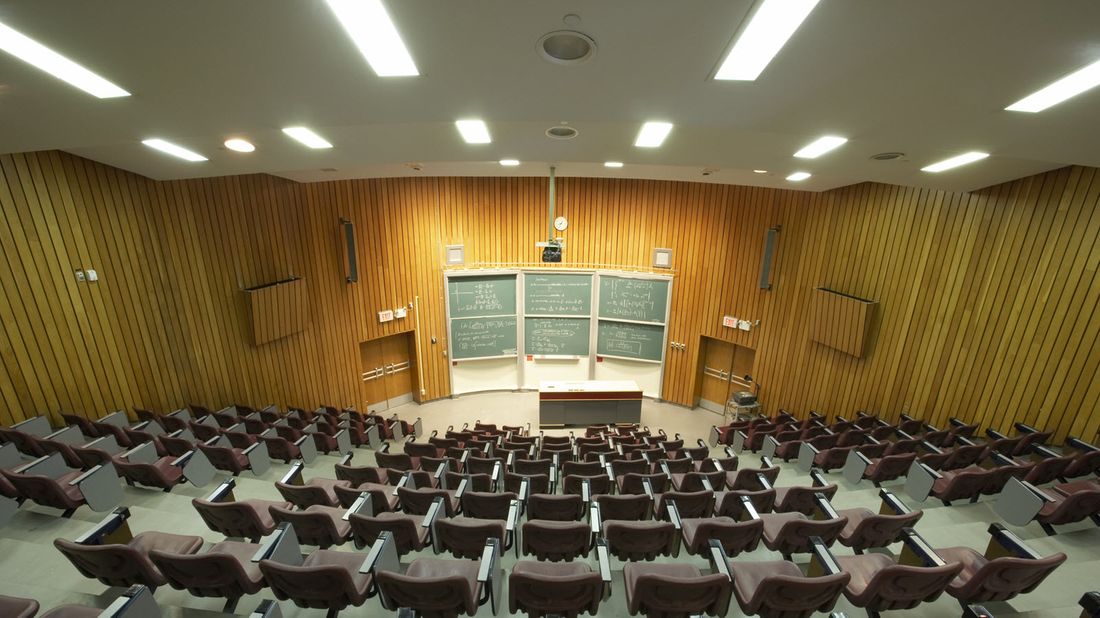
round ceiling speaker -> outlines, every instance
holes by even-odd
[[[548,128],[545,133],[549,138],[560,140],[566,140],[574,138],[578,135],[578,131],[574,128],[562,125]]]
[[[595,55],[596,51],[596,43],[592,38],[580,32],[569,30],[560,30],[545,34],[538,41],[537,49],[540,55],[547,60],[556,64],[569,65],[582,63]]]

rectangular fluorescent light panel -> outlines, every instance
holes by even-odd
[[[747,25],[742,31],[715,75],[715,80],[755,81],[758,77],[798,28],[817,4],[819,0],[763,0]]]
[[[1039,112],[1100,85],[1100,61],[1097,61],[1061,79],[1005,108],[1007,111]]]
[[[459,120],[454,123],[465,141],[470,144],[488,144],[492,141],[486,124],[480,120]]]
[[[606,161],[604,164],[605,167],[610,168],[621,168],[625,165],[621,162],[615,161]]]
[[[402,39],[381,0],[326,0],[329,6],[372,69],[380,77],[409,76],[418,76],[419,72]]]
[[[306,146],[313,149],[320,149],[333,148],[332,144],[308,128],[304,127],[288,127],[281,129],[285,134]]]
[[[209,160],[205,157],[185,148],[158,138],[144,139],[142,143],[147,146],[167,154],[192,162],[200,162]]]
[[[810,178],[811,174],[807,172],[794,172],[785,178],[789,181],[801,181]]]
[[[642,127],[637,137],[634,145],[637,147],[654,148],[661,146],[674,126],[670,123],[664,122],[646,122]]]
[[[951,169],[989,157],[988,153],[973,151],[932,164],[922,168],[922,171],[936,173]]]
[[[69,84],[99,98],[113,98],[130,96],[130,93],[109,81],[0,22],[0,49]]]
[[[848,138],[833,136],[825,136],[807,145],[794,154],[795,157],[813,159],[831,151],[847,142]]]

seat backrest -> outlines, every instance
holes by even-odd
[[[487,539],[496,538],[503,544],[505,540],[505,520],[484,519],[460,516],[452,518],[438,518],[435,522],[434,534],[439,543],[440,548],[449,552],[457,558],[478,559],[482,555]]]
[[[744,510],[741,496],[747,496],[758,513],[765,513],[770,512],[774,509],[777,493],[775,489],[753,491],[747,490],[728,491],[720,495],[716,508],[716,513],[721,516],[727,516],[736,519],[740,519]]]
[[[770,575],[765,577],[743,608],[747,614],[758,614],[772,616],[794,616],[807,615],[811,612],[826,612],[832,609],[835,603],[850,579],[850,574],[842,573],[819,577],[804,577],[784,575]],[[733,566],[735,573],[744,564],[744,568],[753,568],[750,563],[737,563]]]
[[[335,475],[338,480],[346,480],[350,482],[354,485],[365,483],[385,483],[387,480],[384,473],[380,468],[371,466],[355,466],[337,463],[334,467],[335,471]]]
[[[300,607],[342,610],[353,603],[355,586],[347,569],[337,566],[293,566],[269,560],[260,560],[259,567],[267,584],[279,600],[291,600]]]
[[[163,446],[166,452],[169,456],[176,457],[182,456],[194,448],[193,444],[187,439],[162,435],[157,438]]]
[[[500,463],[503,469],[504,460],[500,458],[490,458],[469,456],[465,465],[465,471],[471,474],[492,474],[495,464]]]
[[[94,425],[91,420],[79,415],[68,413],[61,413],[61,417],[68,425],[75,425],[80,429],[81,433],[87,437],[92,438],[99,437],[101,434]]]
[[[620,485],[620,493],[625,494],[645,494],[645,488],[643,480],[648,479],[654,493],[662,493],[667,490],[669,483],[669,478],[663,474],[644,474],[628,473],[622,477]]]
[[[573,522],[542,520],[529,520],[522,525],[522,547],[524,555],[534,555],[540,560],[558,561],[563,560],[571,561],[576,557],[588,554],[591,548],[591,533],[589,525],[583,522]]]
[[[324,487],[313,485],[293,485],[277,481],[275,487],[286,501],[291,503],[303,510],[313,505],[336,506]]]
[[[585,506],[580,495],[554,495],[542,493],[529,495],[527,502],[527,518],[562,521],[579,521],[584,517]]]
[[[220,470],[226,471],[237,472],[241,471],[247,466],[238,459],[236,454],[239,450],[232,447],[225,447],[211,446],[200,443],[195,446],[206,455],[212,466]]]
[[[826,498],[831,500],[838,490],[838,486],[832,482],[823,486],[796,486],[787,488],[781,503],[774,506],[777,512],[799,512],[810,516],[818,506],[813,496],[818,493],[823,494]]]
[[[549,614],[559,615],[568,618],[574,618],[583,613],[596,615],[602,598],[603,584],[600,574],[590,569],[567,575],[541,573],[540,562],[523,562],[516,565],[508,580],[509,611],[513,614],[522,611],[533,617],[540,617]]]
[[[174,589],[186,590],[196,597],[219,597],[233,599],[255,592],[245,571],[238,559],[228,553],[178,554],[155,550],[151,550],[148,557]]]
[[[732,591],[732,584],[724,574],[703,575],[696,577],[675,577],[648,573],[638,576],[630,600],[629,611],[633,614],[641,612],[648,616],[674,616],[699,615],[726,616]]]
[[[528,493],[549,493],[549,478],[548,474],[543,474],[525,475],[506,472],[504,475],[504,486],[506,491],[519,493],[524,479],[528,479]]]
[[[1057,553],[1050,556],[1037,559],[1032,559],[1013,557],[1002,557],[993,559],[982,566],[957,592],[954,596],[962,601],[971,602],[1001,601],[1010,599],[1021,593],[1029,592],[1039,585],[1044,579],[1066,560],[1065,553]]]
[[[118,472],[125,478],[135,483],[149,487],[170,489],[183,477],[177,476],[171,479],[162,468],[150,463],[133,463],[125,461],[119,461],[114,464]]]
[[[473,491],[467,490],[461,497],[462,512],[469,517],[488,519],[507,519],[508,511],[512,500],[516,499],[517,495],[511,492],[495,493],[484,491]]]
[[[348,520],[356,547],[368,547],[373,544],[381,532],[387,531],[392,534],[395,549],[398,555],[404,555],[421,547],[419,526],[417,522],[420,518],[401,513],[384,512],[373,516],[367,516],[356,513],[351,514]]]
[[[404,452],[411,457],[438,457],[438,448],[432,444],[424,442],[406,442],[403,448]]]
[[[331,517],[325,512],[291,510],[280,507],[273,506],[268,509],[274,520],[279,523],[291,523],[300,544],[317,546],[322,549],[341,544],[346,540],[338,532]]]
[[[685,457],[686,458],[672,459],[668,459],[664,461],[670,473],[686,473],[695,471],[693,459]]]
[[[965,445],[957,447],[953,450],[944,465],[943,469],[953,469],[962,468],[978,462],[985,452],[986,448],[985,444],[977,444],[973,445]]]
[[[145,555],[128,545],[121,544],[83,545],[61,538],[56,538],[53,545],[67,557],[80,573],[86,577],[96,579],[108,586],[127,587],[136,584],[142,584],[154,588],[165,583],[163,576],[149,561]]]
[[[647,517],[651,504],[651,500],[643,494],[637,495],[610,495],[602,494],[595,497],[596,502],[600,505],[600,515],[603,521],[615,520],[630,521],[640,521]]]
[[[513,462],[513,471],[518,474],[525,475],[529,475],[544,474],[548,475],[553,463],[551,459],[521,460],[518,459]]]
[[[1049,514],[1039,516],[1040,521],[1052,525],[1079,522],[1086,518],[1100,513],[1100,483],[1095,490],[1083,490],[1074,492],[1061,501]]]
[[[617,477],[629,474],[648,474],[651,470],[651,465],[642,459],[633,460],[621,459],[616,459],[611,462],[613,474]]]
[[[720,458],[717,459],[717,463],[721,471],[737,471],[739,460],[735,455],[734,457]],[[710,458],[702,460],[699,471],[704,473],[716,471],[715,460]]]
[[[711,516],[714,510],[715,498],[714,492],[703,490],[694,492],[670,491],[662,494],[658,502],[657,519],[668,520],[668,506],[670,501],[674,501],[681,518],[703,518]]]
[[[457,616],[463,612],[472,616],[477,612],[478,602],[463,575],[432,577],[407,576],[390,571],[380,571],[375,578],[382,594],[394,607],[407,607],[415,610],[422,616]],[[416,564],[415,560],[410,569]]]
[[[598,474],[589,476],[585,475],[572,475],[565,476],[563,483],[563,493],[581,495],[584,480],[588,480],[590,495],[605,494],[609,493],[611,488],[611,483],[605,474]]]
[[[832,543],[847,523],[847,517],[826,520],[800,519],[788,521],[783,524],[778,535],[778,541],[783,554],[810,552],[812,545],[810,537],[820,537],[827,545]]]
[[[931,602],[938,598],[963,567],[962,562],[950,562],[941,566],[930,567],[895,564],[877,570],[858,598],[857,605],[873,611],[901,609],[910,609],[923,602]]]
[[[773,486],[780,472],[779,466],[768,468],[745,468],[737,471],[732,483],[730,483],[730,489],[745,489],[754,491],[764,489],[758,479],[758,474],[763,476]]]
[[[861,550],[873,547],[885,547],[897,541],[903,528],[915,526],[924,514],[921,509],[904,514],[898,515],[876,514],[862,519],[857,523],[848,543],[852,548]]]
[[[877,463],[878,464],[873,471],[869,472],[866,476],[874,480],[891,480],[905,474],[908,471],[916,457],[916,453],[899,453],[901,454],[890,455],[882,457]]]
[[[239,537],[256,540],[266,533],[254,509],[247,504],[230,501],[226,502],[212,502],[197,498],[192,500],[192,504],[203,520],[210,529],[230,537]]]
[[[22,496],[40,505],[66,510],[76,508],[84,504],[83,496],[79,496],[79,500],[69,495],[61,481],[55,480],[43,475],[19,474],[6,470],[2,472]]]
[[[35,457],[40,457],[46,454],[40,445],[37,438],[21,431],[4,427],[0,427],[0,438],[15,445],[18,450],[23,453]]]
[[[651,560],[658,556],[669,556],[674,554],[679,533],[672,523],[652,521],[620,521],[614,520],[604,522],[603,531],[610,553],[622,560]]]
[[[692,541],[693,545],[687,548],[690,553],[705,554],[711,539],[718,540],[727,556],[735,556],[745,551],[752,551],[756,549],[762,536],[763,528],[763,519],[753,519],[745,521],[736,521],[729,517],[721,516],[706,518],[685,522],[685,528],[690,524],[695,525],[695,533]]]
[[[1035,485],[1041,485],[1052,482],[1062,476],[1074,458],[1071,454],[1066,456],[1052,457],[1041,460],[1035,463],[1025,476],[1023,480]]]
[[[47,454],[56,452],[60,454],[68,467],[76,469],[83,469],[92,466],[87,466],[79,455],[70,444],[56,440],[40,439],[38,443],[43,452]]]
[[[448,470],[443,474],[447,489],[457,489],[463,479],[468,479],[467,491],[488,492],[492,491],[492,478],[490,474],[461,474]],[[418,487],[420,485],[418,478]]]
[[[447,517],[454,515],[449,494],[444,490],[438,489],[412,489],[405,487],[400,487],[397,492],[401,502],[403,512],[418,515],[426,515],[431,505],[437,497],[442,497]]]

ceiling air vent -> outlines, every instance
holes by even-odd
[[[549,138],[560,140],[566,140],[575,138],[578,134],[578,131],[574,128],[568,126],[558,125],[547,129],[545,133]]]
[[[596,43],[592,38],[580,32],[569,30],[552,31],[544,35],[538,41],[537,49],[540,55],[547,60],[556,64],[569,65],[582,63],[596,54]]]
[[[903,158],[906,154],[899,152],[886,152],[882,153],[879,153],[871,156],[869,159],[879,161],[886,161],[895,160]]]

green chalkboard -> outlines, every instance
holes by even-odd
[[[597,355],[613,356],[654,361],[661,361],[664,339],[664,327],[660,325],[642,324],[599,320],[597,328]]]
[[[451,319],[451,348],[450,353],[453,360],[517,355],[517,318],[512,316],[486,318],[482,317]]]
[[[554,355],[585,356],[589,354],[590,318],[548,318],[526,317],[524,321],[524,354],[541,355]]]
[[[660,279],[640,279],[602,275],[600,279],[598,317],[605,318],[660,323],[665,323],[668,298],[668,280]]]
[[[516,275],[512,275],[488,275],[453,277],[448,279],[449,315],[453,318],[516,315]]]
[[[591,312],[591,298],[592,276],[588,274],[558,273],[524,273],[524,315],[550,315],[589,316]]]

